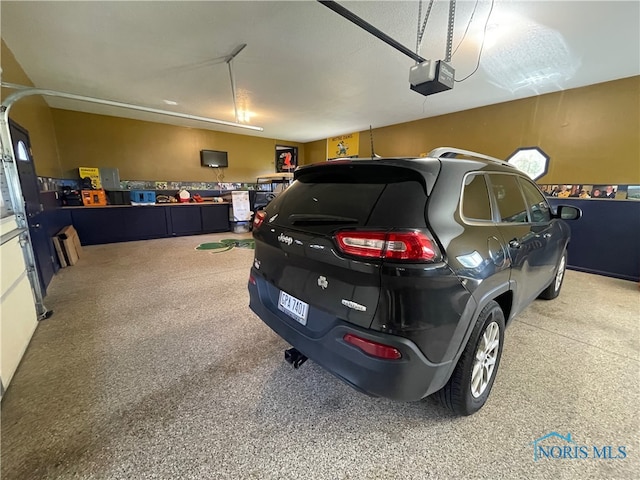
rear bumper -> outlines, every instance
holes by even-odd
[[[303,354],[360,392],[373,396],[383,397],[399,401],[416,401],[439,390],[447,381],[451,371],[451,362],[436,364],[429,362],[416,345],[410,340],[400,337],[357,327],[347,322],[335,318],[322,332],[306,331],[305,327],[278,310],[269,294],[269,290],[274,288],[258,275],[254,275],[256,284],[249,283],[250,309],[277,334]],[[348,332],[363,338],[395,347],[402,353],[402,358],[395,360],[384,360],[368,355],[358,348],[345,342],[343,338]]]

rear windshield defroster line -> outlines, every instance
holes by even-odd
[[[302,225],[325,224],[358,224],[358,219],[354,218],[332,215],[310,214],[291,214],[289,217],[289,221],[294,225]]]

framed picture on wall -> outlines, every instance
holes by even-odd
[[[276,169],[276,173],[280,173],[284,172],[288,173],[293,172],[298,165],[298,154],[297,147],[285,146],[276,146],[276,156],[275,161]]]
[[[627,188],[627,199],[636,200],[640,200],[640,185],[629,185]]]
[[[359,132],[333,137],[327,139],[327,159],[330,160],[338,158],[358,158],[359,140]]]
[[[596,198],[611,199],[616,198],[616,194],[618,189],[618,185],[594,185],[592,193],[592,198]]]

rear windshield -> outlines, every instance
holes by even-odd
[[[318,233],[329,233],[339,228],[359,227],[384,228],[425,228],[425,209],[427,197],[422,176],[417,172],[402,167],[362,165],[336,165],[329,167],[322,167],[301,176],[284,192],[271,203],[267,211],[269,217],[277,216],[272,223],[280,226]]]

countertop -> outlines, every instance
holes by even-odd
[[[112,208],[145,207],[155,207],[178,206],[220,206],[231,205],[231,202],[197,202],[181,203],[178,202],[174,203],[162,203],[139,205],[114,205],[76,206],[63,206],[62,209],[89,209],[108,208]]]

